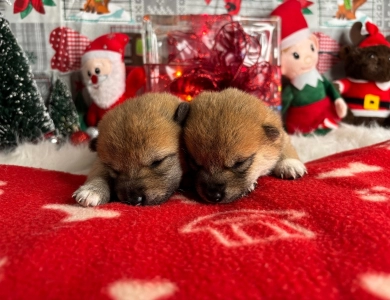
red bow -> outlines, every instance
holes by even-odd
[[[14,14],[16,14],[25,11],[29,5],[31,2],[31,4],[36,11],[42,14],[45,14],[45,11],[44,6],[42,0],[15,0],[14,5]]]

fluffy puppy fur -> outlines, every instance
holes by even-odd
[[[167,200],[179,186],[182,177],[185,160],[182,155],[181,139],[182,125],[189,108],[189,104],[170,94],[164,93],[149,93],[127,101],[121,105],[107,112],[98,125],[99,134],[96,140],[91,144],[91,148],[96,150],[98,157],[94,163],[85,183],[74,194],[77,202],[84,206],[94,206],[108,203],[111,197],[132,205],[150,205],[159,204]]]
[[[209,202],[227,203],[243,196],[254,189],[258,178],[272,172],[277,176],[283,178],[297,178],[303,176],[306,171],[304,164],[299,160],[298,156],[282,126],[281,118],[261,101],[257,98],[236,89],[230,88],[220,92],[202,92],[191,102],[190,111],[184,124],[184,141],[188,152],[190,165],[196,174],[196,190],[202,199]]]

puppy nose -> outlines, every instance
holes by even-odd
[[[135,206],[139,206],[144,205],[144,197],[140,196],[135,196],[128,198],[128,200],[129,204]]]
[[[124,203],[129,204],[135,206],[142,206],[146,204],[146,198],[142,191],[136,190],[126,190],[126,192],[125,196],[123,200]]]
[[[205,195],[207,199],[211,202],[217,203],[223,200],[223,199],[225,195],[226,184],[220,183],[208,183],[205,190]]]

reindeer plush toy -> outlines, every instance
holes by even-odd
[[[361,30],[363,26],[361,22],[357,22],[351,27],[350,34],[350,38],[353,45],[343,47],[340,51],[340,56],[345,64],[345,71],[347,78],[341,79],[335,82],[348,106],[349,110],[347,117],[342,121],[356,125],[373,123],[374,122],[385,127],[390,127],[390,46],[389,37],[385,38],[379,31],[378,27],[372,23],[366,22],[367,35],[362,35]]]

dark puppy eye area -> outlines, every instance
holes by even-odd
[[[294,59],[299,59],[300,57],[298,53],[296,52],[295,52],[291,55],[293,55]]]
[[[251,165],[253,161],[253,155],[249,156],[251,157],[243,158],[241,158],[237,159],[234,163],[230,168],[231,170],[236,171],[246,171]]]
[[[153,169],[154,168],[156,168],[163,164],[163,162],[164,162],[175,156],[175,154],[172,154],[165,156],[161,158],[156,158],[154,161],[153,159],[152,163],[148,166]]]
[[[245,164],[246,160],[242,160],[244,161],[236,161],[232,167],[234,169],[240,168],[241,167]]]
[[[375,59],[376,57],[376,55],[375,54],[370,52],[370,53],[367,54],[367,57],[371,59]]]
[[[150,165],[151,168],[155,168],[161,165],[162,163],[165,159],[166,158],[161,158],[163,159],[160,159],[153,161]]]

